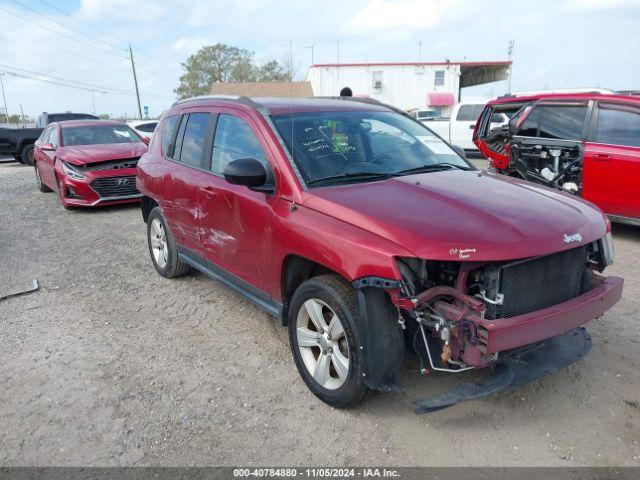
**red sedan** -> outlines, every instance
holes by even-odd
[[[147,149],[145,141],[123,122],[96,120],[76,120],[51,123],[42,133],[39,139],[35,142],[34,159],[35,174],[40,192],[58,191],[63,207],[97,206],[139,201],[140,194],[135,185],[136,166],[139,158]]]

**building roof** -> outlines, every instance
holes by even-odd
[[[304,81],[295,81],[293,82],[249,82],[227,83],[214,83],[210,92],[211,95],[233,95],[253,97],[309,97],[313,96],[313,90],[310,82]]]
[[[467,67],[490,66],[507,66],[511,65],[512,61],[482,61],[476,62],[472,61],[456,62],[448,62],[376,62],[354,63],[337,63],[315,64],[312,65],[308,68],[333,67],[366,67],[389,66],[435,66],[458,65]]]

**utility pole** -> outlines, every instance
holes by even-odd
[[[132,51],[131,44],[129,44],[129,48],[131,63],[133,74],[135,86],[136,95],[137,99],[137,103],[139,115],[138,119],[142,119],[142,110],[141,105],[138,85],[136,73],[134,60]]]
[[[422,40],[419,41],[418,52],[418,60],[420,64],[422,61]]]
[[[512,78],[513,62],[512,57],[513,59],[513,52],[515,41],[511,39],[508,43],[508,60],[511,62],[509,66],[508,81],[508,88],[507,93],[511,93],[511,82]]]
[[[4,74],[4,72],[0,72],[0,85],[2,90],[2,94],[4,103],[5,116],[7,124],[9,123],[9,115],[7,107],[6,99],[3,82],[2,78]]]

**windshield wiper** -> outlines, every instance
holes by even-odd
[[[433,164],[425,165],[395,172],[394,175],[408,175],[418,173],[423,173],[436,171],[449,170],[453,168],[465,171],[471,170],[468,167],[446,162],[440,162]]]
[[[313,179],[306,181],[307,185],[318,184],[326,184],[339,183],[357,180],[377,180],[390,178],[392,175],[388,173],[364,172],[352,172]]]

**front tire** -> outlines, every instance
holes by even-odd
[[[356,406],[362,402],[369,391],[363,380],[360,359],[360,346],[356,332],[356,326],[358,315],[355,294],[351,286],[338,275],[322,275],[303,282],[294,294],[290,305],[288,322],[290,344],[296,367],[311,392],[324,402],[336,408],[348,408]]]
[[[21,151],[21,156],[22,162],[26,165],[30,165],[30,166],[34,165],[34,147],[33,143],[28,145],[24,146]]]
[[[178,256],[177,245],[167,225],[161,210],[158,206],[151,210],[147,220],[147,231],[148,245],[153,265],[158,273],[165,278],[173,278],[181,276],[187,273],[190,269],[189,265],[181,261]]]
[[[15,160],[15,161],[21,164],[23,164],[24,163],[22,159],[22,156],[20,155],[15,155],[13,156]]]

